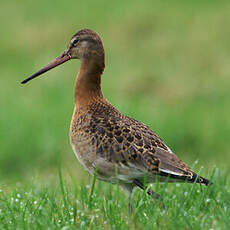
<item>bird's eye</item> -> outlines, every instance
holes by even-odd
[[[79,41],[79,39],[76,39],[72,42],[73,46],[76,46]]]

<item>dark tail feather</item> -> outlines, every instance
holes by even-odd
[[[198,175],[194,173],[192,177],[193,178],[189,178],[188,181],[192,183],[195,183],[193,182],[203,184],[207,186],[210,185],[214,184],[213,183],[207,179],[203,178],[204,177],[198,176]]]
[[[208,185],[212,185],[213,183],[209,181],[209,180],[197,175],[196,173],[193,173],[192,177],[186,176],[180,176],[172,174],[171,174],[164,172],[162,172],[161,170],[160,175],[163,176],[175,179],[179,181],[179,180],[182,181],[187,181],[191,183],[198,183],[203,184],[207,186]]]

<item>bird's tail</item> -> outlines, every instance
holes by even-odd
[[[194,173],[193,174],[192,178],[190,178],[189,177],[188,182],[194,183],[198,183],[206,185],[206,186],[214,184],[212,182],[207,179],[197,175],[198,174]]]
[[[178,180],[178,182],[181,181],[186,181],[192,183],[198,183],[206,185],[206,186],[209,185],[214,184],[210,181],[209,180],[197,175],[196,173],[192,172],[190,173],[193,175],[179,175],[171,174],[161,171],[160,174],[161,176],[168,177],[174,180]]]

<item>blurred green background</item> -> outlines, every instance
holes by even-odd
[[[48,63],[63,52],[67,45],[71,36],[80,29],[89,28],[97,31],[103,39],[106,53],[106,69],[103,77],[102,88],[107,99],[123,113],[142,121],[155,130],[176,154],[191,166],[197,159],[196,170],[204,166],[203,175],[207,174],[216,167],[229,171],[230,153],[230,105],[230,1],[184,1],[180,0],[114,1],[101,0],[95,1],[57,1],[33,0],[11,1],[1,0],[0,5],[0,68],[1,72],[0,83],[0,183],[13,183],[34,177],[45,178],[57,175],[57,162],[60,158],[64,171],[82,177],[87,174],[76,160],[69,143],[69,126],[73,109],[73,92],[75,77],[81,64],[76,59],[57,68],[23,86],[19,82]]]

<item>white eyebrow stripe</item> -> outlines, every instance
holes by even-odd
[[[76,40],[76,38],[72,38],[74,39],[71,39],[71,42],[70,40],[71,44]]]

